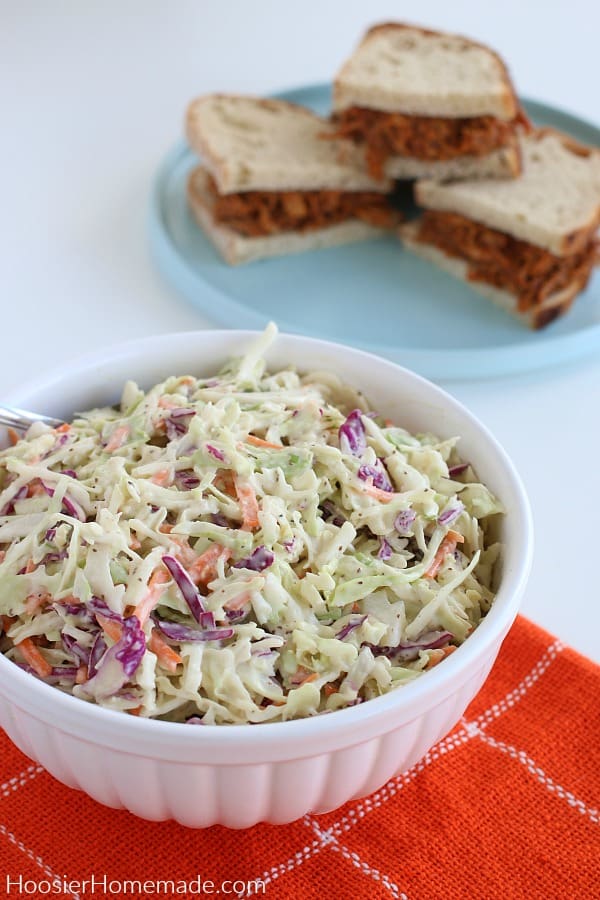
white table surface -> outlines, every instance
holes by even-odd
[[[352,0],[305,0],[299,4],[263,0],[204,2],[55,2],[51,4],[25,1],[0,6],[0,106],[2,110],[0,231],[2,302],[2,353],[0,357],[0,395],[15,384],[71,356],[121,339],[164,331],[210,327],[210,323],[182,300],[157,274],[148,253],[145,228],[149,186],[158,162],[181,132],[182,112],[193,95],[212,90],[265,93],[276,89],[329,78],[368,23],[401,18],[468,34],[491,44],[507,58],[520,92],[600,122],[600,97],[597,84],[597,36],[600,29],[600,6],[587,0],[568,2],[422,2],[418,4]],[[523,377],[444,384],[488,425],[513,457],[531,498],[536,526],[536,561],[522,611],[584,653],[600,661],[600,513],[600,359],[596,356],[577,364]]]

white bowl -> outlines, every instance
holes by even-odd
[[[261,821],[284,824],[309,812],[323,813],[376,790],[394,775],[408,769],[454,726],[485,680],[517,612],[529,572],[533,542],[530,510],[523,487],[508,457],[487,430],[453,398],[426,380],[388,361],[338,344],[282,334],[266,356],[272,368],[295,364],[300,370],[330,369],[361,390],[380,411],[412,431],[431,431],[443,437],[459,435],[461,455],[473,463],[480,478],[499,496],[506,508],[501,537],[506,547],[500,586],[491,611],[459,650],[416,681],[369,702],[331,714],[281,723],[196,728],[128,716],[89,704],[34,679],[0,654],[0,723],[17,747],[65,784],[83,791],[104,805],[126,809],[148,820],[174,819],[190,827],[205,827],[218,823],[239,829]],[[68,418],[75,411],[117,401],[123,383],[132,377],[146,388],[170,374],[212,374],[231,356],[240,354],[255,334],[241,331],[206,331],[164,335],[130,342],[75,361],[13,393],[6,401],[33,410]]]

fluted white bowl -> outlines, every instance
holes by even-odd
[[[377,409],[411,431],[431,431],[445,438],[459,434],[461,455],[473,463],[480,478],[501,498],[507,510],[500,529],[505,548],[499,592],[489,614],[459,650],[417,680],[386,695],[354,707],[307,719],[252,726],[216,726],[200,728],[128,716],[89,704],[38,681],[0,655],[0,723],[15,745],[64,784],[82,790],[107,807],[124,808],[148,820],[172,819],[195,828],[219,824],[242,829],[261,821],[284,824],[308,812],[323,813],[376,790],[392,776],[408,769],[454,726],[483,683],[516,614],[529,572],[533,543],[530,509],[521,482],[505,452],[477,419],[448,394],[415,374],[378,357],[334,343],[282,334],[266,355],[271,368],[294,364],[301,370],[328,369],[363,391]],[[170,374],[213,374],[229,356],[241,354],[256,335],[239,331],[203,331],[163,335],[129,342],[66,364],[4,398],[13,405],[68,418],[74,411],[117,401],[124,381],[134,379],[146,388]]]

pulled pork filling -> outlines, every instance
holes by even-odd
[[[322,228],[352,219],[357,219],[377,227],[390,228],[398,221],[398,215],[390,206],[386,195],[378,192],[329,190],[307,191],[250,191],[224,195],[220,194],[212,177],[207,185],[213,198],[213,216],[216,221],[248,237],[264,236],[287,231],[303,232]]]
[[[516,124],[523,121],[522,115],[508,122],[488,115],[466,118],[450,118],[417,116],[384,112],[355,106],[346,109],[335,115],[336,130],[332,137],[343,137],[365,144],[367,164],[371,175],[381,179],[385,161],[390,157],[396,155],[406,156],[428,161],[448,160],[467,155],[482,156],[511,143],[514,137]]]
[[[454,213],[427,210],[422,215],[416,240],[434,246],[451,256],[459,258],[469,264],[468,280],[481,281],[506,290],[517,297],[518,311],[523,312],[536,308],[549,296],[577,280],[584,286],[598,257],[598,243],[592,232],[584,249],[561,258],[542,248]]]

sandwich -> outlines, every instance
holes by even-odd
[[[487,47],[460,36],[431,31],[407,25],[390,23],[372,27],[335,78],[333,90],[333,135],[354,140],[372,176],[399,179],[430,177],[438,179],[514,177],[521,171],[517,135],[519,128],[528,126],[505,65],[499,56]]]
[[[565,313],[586,286],[598,257],[597,229],[600,222],[600,151],[580,145],[560,133],[547,129],[540,129],[521,139],[523,174],[516,180],[481,180],[447,183],[430,180],[418,181],[415,186],[415,200],[425,211],[420,218],[399,227],[400,235],[405,247],[461,279],[517,316],[532,328],[541,328]]]
[[[388,196],[392,182],[376,180],[366,172],[363,165],[340,147],[343,142],[321,139],[327,123],[308,109],[283,101],[228,95],[207,95],[193,101],[187,112],[186,129],[189,144],[203,160],[191,173],[188,182],[188,202],[193,216],[227,262],[234,265],[262,258],[355,242],[379,236],[398,222],[398,216],[389,205]]]

